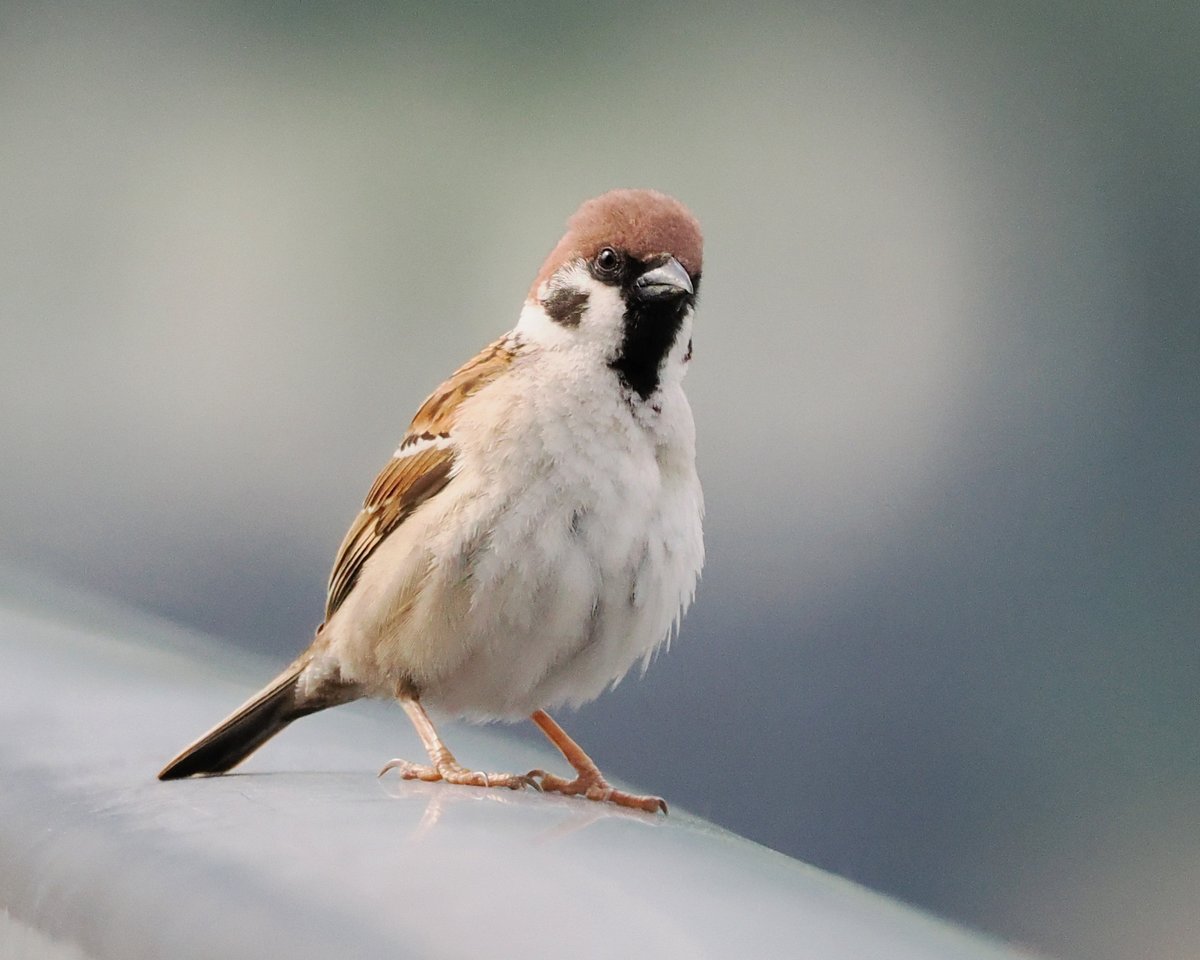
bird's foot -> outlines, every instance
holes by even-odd
[[[538,769],[528,772],[527,777],[538,783],[541,790],[545,792],[556,792],[571,796],[581,795],[590,800],[601,802],[607,802],[651,813],[661,812],[667,815],[668,809],[667,804],[662,798],[632,794],[614,788],[598,773],[582,773],[571,781]]]
[[[441,781],[454,784],[518,790],[528,786],[540,791],[542,787],[532,776],[470,770],[453,761],[440,762],[435,765],[420,765],[401,759],[392,759],[379,772],[379,777],[396,768],[404,780]]]

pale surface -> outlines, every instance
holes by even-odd
[[[573,799],[375,780],[374,771],[398,751],[419,759],[417,743],[399,709],[359,704],[301,721],[249,761],[239,775],[160,784],[153,774],[178,747],[219,718],[273,672],[271,666],[149,617],[70,598],[30,599],[37,585],[0,584],[0,957],[33,957],[440,957],[541,955],[558,946],[569,956],[861,958],[1004,958],[1015,954],[676,811],[668,818],[621,812]],[[462,759],[521,770],[562,764],[556,758],[491,731],[454,726],[447,733]]]

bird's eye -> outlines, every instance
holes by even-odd
[[[610,277],[615,275],[619,270],[621,263],[621,258],[615,249],[608,247],[604,247],[596,256],[594,261],[596,269],[601,275]]]

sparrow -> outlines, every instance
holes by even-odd
[[[364,697],[396,699],[406,711],[429,755],[427,765],[392,759],[379,774],[395,768],[403,778],[491,788],[533,788],[650,811],[668,810],[662,798],[620,792],[546,711],[591,701],[668,642],[692,600],[704,557],[702,492],[695,465],[695,428],[682,382],[692,355],[692,322],[701,275],[702,237],[698,222],[680,202],[654,190],[616,189],[583,203],[536,274],[514,328],[453,373],[420,407],[394,453],[375,480],[338,551],[329,581],[324,620],[307,650],[261,691],[172,759],[157,776],[163,780],[226,772],[299,717]],[[480,721],[532,719],[575,770],[570,779],[537,769],[522,775],[475,770],[461,765],[439,736],[426,708],[446,717]]]

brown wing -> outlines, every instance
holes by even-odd
[[[448,437],[461,402],[509,368],[514,356],[515,344],[510,335],[492,343],[451,375],[419,408],[400,446],[402,450],[421,440],[432,440],[439,437]]]
[[[503,373],[511,365],[515,346],[508,337],[490,345],[446,380],[424,403],[418,411],[393,458],[378,475],[363,505],[339,548],[329,582],[325,620],[329,620],[351,592],[365,563],[382,541],[423,503],[441,491],[450,481],[454,458],[451,436],[458,410],[463,401]],[[424,450],[408,451],[419,441],[432,441]]]

